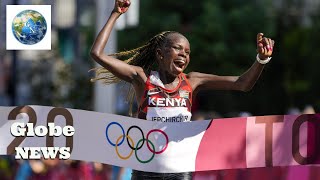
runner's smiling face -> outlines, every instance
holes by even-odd
[[[182,35],[178,33],[172,33],[167,36],[165,41],[164,44],[161,49],[157,49],[158,61],[159,66],[159,70],[164,71],[169,74],[175,76],[176,76],[184,71],[188,65],[190,61],[190,45],[188,40]]]

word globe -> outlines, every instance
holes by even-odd
[[[36,44],[37,43],[41,41],[44,37],[46,33],[47,29],[47,24],[45,19],[39,12],[32,10],[24,10],[15,16],[12,23],[12,30],[14,35],[17,40],[23,44],[30,45]]]

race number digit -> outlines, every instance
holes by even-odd
[[[22,113],[26,113],[28,115],[29,119],[28,123],[32,123],[34,127],[37,122],[37,117],[35,111],[29,106],[20,106],[15,108],[9,113],[8,118],[8,120],[16,120],[17,116]],[[26,134],[25,136],[17,137],[11,142],[7,148],[7,154],[15,154],[15,147],[18,147],[26,137]],[[29,130],[25,131],[28,132],[28,131]]]

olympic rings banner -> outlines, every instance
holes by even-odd
[[[283,166],[315,164],[320,164],[320,114],[300,115],[283,115],[248,117],[230,118],[178,123],[169,123],[154,122],[116,115],[80,110],[41,106],[24,106],[20,107],[0,107],[0,155],[16,154],[17,147],[68,147],[70,151],[70,159],[104,163],[143,171],[172,173],[176,172],[217,170],[226,169]],[[53,128],[55,133],[63,132],[61,136],[49,134]],[[60,130],[56,127],[66,127],[67,125],[74,128]],[[23,132],[23,136],[15,136],[18,132]],[[25,123],[25,126],[16,126],[17,123]],[[49,123],[54,123],[54,127],[49,126]],[[38,134],[38,137],[32,134]]]

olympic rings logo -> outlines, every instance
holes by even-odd
[[[127,130],[126,135],[124,129],[118,122],[110,122],[106,128],[106,132],[105,132],[107,140],[109,144],[115,147],[115,150],[119,158],[125,160],[129,159],[132,155],[134,151],[135,152],[135,156],[137,160],[141,163],[149,163],[154,158],[155,154],[160,154],[164,152],[167,149],[169,141],[168,135],[163,131],[159,129],[154,129],[149,131],[147,134],[146,139],[143,132],[141,128],[135,125],[132,126]],[[155,147],[154,145],[149,139],[150,134],[154,132],[157,132],[162,133],[166,140],[166,143],[164,147],[159,151],[155,151]],[[120,127],[122,132],[122,136],[121,134],[117,139],[115,143],[112,142],[109,137],[108,134],[109,129],[112,125],[116,125]],[[138,157],[137,153],[138,149],[139,151],[143,146],[146,140],[147,147],[152,154],[150,158],[146,160],[142,160]],[[118,147],[123,144],[125,137],[127,142],[127,143],[131,150],[129,154],[126,156],[121,155],[119,152]],[[133,140],[129,135],[130,131],[135,128],[137,129],[141,132],[142,138],[137,142],[136,146]]]

